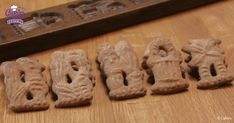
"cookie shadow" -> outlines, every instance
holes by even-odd
[[[160,93],[154,93],[152,91],[150,95],[155,96],[163,96],[174,95],[183,94],[188,92],[188,89],[187,88],[182,90],[170,92],[168,93],[162,93],[158,94]]]

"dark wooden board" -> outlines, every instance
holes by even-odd
[[[6,23],[8,18],[0,19],[0,62],[22,56],[36,52],[59,46],[76,41],[101,34],[118,29],[128,26],[134,25],[139,23],[164,16],[210,3],[215,2],[221,0],[85,0],[81,1],[76,1],[53,7],[41,10],[28,13],[24,16],[24,24],[18,25],[10,25]]]

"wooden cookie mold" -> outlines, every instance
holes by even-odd
[[[2,30],[0,33],[0,61],[3,61],[14,58],[61,45],[93,36],[97,35],[131,25],[170,14],[187,9],[214,2],[220,0],[81,0],[65,4],[41,10],[32,12],[25,14],[23,19],[24,23],[20,25],[9,25],[5,23],[9,18],[0,19],[0,30]]]

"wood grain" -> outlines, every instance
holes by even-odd
[[[100,73],[97,69],[97,64],[94,62],[96,57],[96,47],[100,42],[107,41],[114,43],[121,40],[125,40],[131,43],[135,49],[140,60],[141,56],[142,57],[145,46],[156,36],[163,36],[172,40],[176,48],[180,49],[186,41],[192,38],[203,38],[212,37],[221,39],[223,41],[222,46],[225,50],[227,56],[227,61],[232,72],[234,72],[234,46],[233,42],[234,38],[234,0],[228,0],[217,3],[171,16],[166,17],[132,27],[124,29],[93,38],[81,41],[61,47],[53,49],[30,55],[29,57],[36,58],[48,67],[50,54],[57,50],[67,51],[67,50],[79,48],[86,50],[93,62],[93,67],[96,78],[96,85],[94,91],[94,97],[92,105],[83,107],[60,109],[56,109],[50,95],[47,97],[51,104],[49,110],[37,112],[19,113],[18,114],[11,111],[7,108],[7,102],[4,93],[4,86],[2,80],[0,82],[0,123],[70,123],[87,123],[91,122],[100,123],[163,123],[180,123],[184,122],[197,123],[234,123],[234,86],[229,86],[214,90],[200,90],[196,89],[196,81],[192,79],[189,79],[190,86],[187,92],[172,95],[162,96],[154,96],[150,95],[150,84],[146,83],[145,84],[148,90],[147,95],[142,98],[134,99],[123,101],[113,101],[109,100],[105,87],[100,77]],[[44,0],[43,2],[40,0],[21,1],[17,0],[0,0],[0,17],[4,17],[5,10],[13,4],[24,7],[26,11],[31,11],[71,1],[72,0]],[[50,81],[48,70],[45,73]]]

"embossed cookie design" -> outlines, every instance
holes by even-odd
[[[94,85],[94,78],[92,74],[92,67],[91,62],[84,51],[79,49],[78,50],[74,50],[65,52],[59,51],[54,52],[51,57],[50,68],[51,77],[53,82],[52,84],[52,88],[53,92],[57,95],[57,99],[55,103],[55,107],[65,107],[78,106],[88,104],[92,103],[91,102],[93,97],[92,92]]]
[[[15,61],[9,61],[2,63],[1,68],[2,73],[4,77],[5,90],[7,98],[9,101],[9,108],[16,112],[29,111],[40,110],[44,110],[49,108],[49,105],[46,99],[46,95],[48,94],[48,86],[46,82],[45,75],[44,77],[42,73],[45,69],[44,65],[40,64],[37,60],[24,57],[25,58],[20,58]]]
[[[197,39],[193,40],[190,40],[182,49],[182,51],[190,55],[187,57],[186,61],[191,69],[196,68],[198,69],[198,71],[200,79],[197,85],[199,89],[203,89],[215,87],[226,84],[231,83],[234,78],[233,74],[228,71],[225,61],[224,51],[218,46],[222,43],[221,42],[220,40],[212,39]]]
[[[103,74],[105,75],[106,79],[106,84],[109,90],[109,95],[111,99],[115,99],[117,100],[131,98],[144,96],[146,94],[146,90],[143,85],[143,81],[144,75],[142,71],[140,71],[139,67],[139,63],[136,55],[132,47],[128,43],[124,41],[121,41],[117,43],[115,47],[113,47],[111,43],[107,42],[103,43],[99,46],[97,60],[100,64],[100,68]]]
[[[185,90],[187,89],[189,85],[183,77],[183,71],[181,66],[182,58],[180,52],[176,50],[170,41],[166,39],[162,38],[156,38],[155,40],[148,44],[148,45],[145,51],[142,64],[142,67],[147,70],[147,72],[150,76],[154,76],[155,82],[151,88],[151,91],[156,94],[166,94],[173,93]]]

